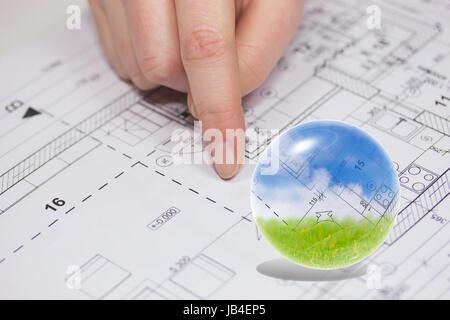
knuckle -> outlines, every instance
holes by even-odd
[[[182,42],[182,49],[186,60],[201,60],[215,58],[219,58],[225,51],[227,43],[224,36],[219,32],[213,28],[203,25],[195,28],[188,34]]]
[[[158,56],[149,56],[142,59],[139,64],[142,72],[145,77],[150,81],[156,83],[164,84],[168,82],[175,76],[178,71],[178,63],[173,63],[168,59],[164,57]]]

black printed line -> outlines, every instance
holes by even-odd
[[[439,190],[444,184],[445,186],[445,182],[444,182],[436,188],[430,195],[429,193],[429,198],[433,197],[431,196],[434,195],[437,191],[441,192]]]
[[[4,262],[6,259],[7,258],[2,258],[1,260],[0,258],[0,263]]]
[[[67,212],[66,210],[65,214],[71,213],[70,212],[75,209],[75,207],[70,208]]]
[[[24,247],[24,245],[22,245],[20,246],[13,251],[14,254],[18,252],[18,251]]]
[[[109,184],[107,183],[105,183],[105,184],[98,188],[98,190],[101,190]]]
[[[199,194],[199,192],[191,188],[189,188],[189,190],[197,194]]]
[[[208,197],[206,197],[206,199],[214,203],[216,203],[216,201]]]
[[[116,179],[122,175],[123,173],[124,175],[124,171],[120,172],[122,173],[117,174],[114,178]]]
[[[154,170],[156,173],[162,176],[164,176],[166,175],[156,170]]]
[[[283,219],[281,219],[283,223],[287,226],[288,226],[287,222]]]
[[[224,207],[225,209],[233,213],[235,212],[231,209],[225,206]]]
[[[146,166],[146,164],[139,161],[138,162],[139,164],[147,168],[149,168],[147,164]]]
[[[171,179],[173,182],[179,185],[181,185],[183,184],[178,181],[173,179]]]
[[[134,167],[139,164],[140,165],[144,166],[144,167],[148,168],[148,165],[145,164],[139,161],[138,161],[135,163],[130,167]]]
[[[124,153],[122,155],[130,159],[132,159],[132,157]]]
[[[241,216],[242,218],[250,222],[253,222],[251,220],[244,216]]]
[[[70,125],[67,121],[63,120],[61,120],[62,123],[68,126],[70,126]]]
[[[112,147],[114,146],[108,145],[107,146],[107,147],[115,151],[116,151],[116,148]]]
[[[98,139],[94,137],[90,136],[91,139],[99,143],[100,143],[102,142]]]
[[[39,233],[38,233],[31,238],[31,240],[33,240],[37,238],[41,233],[40,231]]]
[[[150,156],[155,152],[157,151],[155,150],[152,151],[146,155],[148,156],[146,157]]]
[[[271,210],[271,207],[263,201],[261,197],[257,195],[252,191],[261,202],[264,203],[265,206],[270,210]],[[272,211],[274,215],[278,218],[280,218],[280,216],[274,211]],[[282,218],[281,220],[287,225],[288,225]]]
[[[139,161],[138,161],[131,165],[132,168],[136,166],[138,163],[139,165]]]
[[[53,118],[55,118],[55,116],[51,113],[45,110],[43,110],[41,111]]]
[[[48,225],[48,227],[50,227],[54,225],[59,219],[55,219],[53,222]]]
[[[84,202],[90,198],[91,196],[92,198],[92,194],[88,196],[81,201]]]

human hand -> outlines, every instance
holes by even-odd
[[[154,88],[160,85],[188,93],[187,102],[191,114],[202,122],[203,131],[214,128],[220,130],[225,138],[226,129],[233,129],[243,133],[244,121],[241,103],[241,97],[257,88],[265,79],[275,65],[299,25],[303,9],[304,0],[106,0],[89,0],[96,23],[101,44],[110,63],[116,72],[121,78],[132,81],[138,88],[145,90]],[[245,137],[241,134],[231,148],[227,148],[227,141],[213,141],[216,145],[213,149],[222,148],[224,157],[233,161],[215,161],[214,166],[218,174],[224,179],[229,179],[235,175],[243,161]],[[231,152],[231,157],[226,155]]]

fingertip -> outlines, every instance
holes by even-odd
[[[235,164],[214,164],[213,166],[216,172],[219,176],[221,178],[224,180],[231,180],[238,172],[241,166],[241,165],[237,163]]]
[[[237,174],[245,159],[245,131],[241,128],[236,129],[226,129],[224,133],[220,130],[214,130],[215,132],[213,141],[211,145],[210,154],[214,169],[219,176],[224,180],[229,180]],[[212,134],[207,133],[205,135],[208,139]]]

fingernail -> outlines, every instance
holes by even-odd
[[[198,118],[193,100],[190,94],[188,94],[187,98],[187,102],[189,110],[194,118],[198,119]]]
[[[238,164],[214,164],[214,167],[218,175],[224,180],[229,180],[236,175],[240,167]]]
[[[223,143],[222,142],[219,146],[215,146],[215,148],[222,148],[223,152],[223,161],[219,159],[220,162],[216,162],[214,156],[213,159],[214,164],[213,165],[217,173],[222,179],[227,180],[228,180],[235,176],[238,171],[239,171],[240,167],[239,163],[227,163],[226,158],[229,153],[233,154],[233,159],[235,159],[234,155],[235,149],[234,151],[234,147],[230,147],[225,142],[225,147]]]

